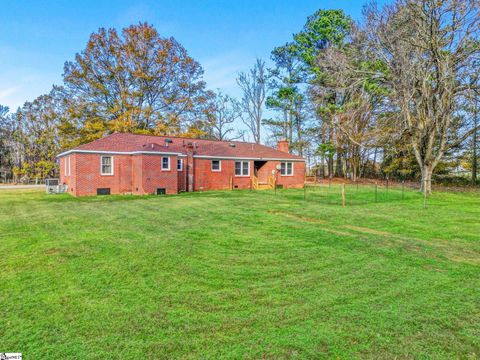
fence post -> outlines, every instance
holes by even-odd
[[[375,202],[379,201],[378,200],[378,185],[376,181],[375,183]]]
[[[346,198],[345,187],[345,183],[343,183],[342,186],[342,206],[345,207],[346,205]]]
[[[306,200],[306,183],[304,183],[304,200]]]
[[[386,183],[386,191],[388,194],[389,186],[389,179],[387,176]]]
[[[404,198],[404,190],[405,182],[406,181],[402,180],[402,201]]]
[[[424,189],[423,187],[424,193],[424,209],[427,209],[427,181],[428,180],[424,179]]]

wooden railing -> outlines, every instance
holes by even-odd
[[[258,188],[258,178],[257,176],[253,176],[252,179],[252,188],[253,190],[257,190]]]
[[[275,176],[269,176],[267,180],[268,184],[272,189],[275,188],[275,183],[276,181]]]

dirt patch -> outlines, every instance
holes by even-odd
[[[51,248],[46,250],[45,249],[45,254],[49,255],[53,255],[58,254],[62,252],[62,249],[58,248]]]
[[[345,225],[344,227],[348,229],[360,232],[365,233],[376,235],[385,236],[391,236],[394,235],[388,232],[380,231],[373,229],[367,228],[351,225]]]
[[[268,211],[269,213],[279,215],[283,215],[287,217],[292,218],[306,222],[316,223],[320,223],[324,224],[327,222],[326,221],[309,217],[298,215],[289,212],[281,211],[277,211],[271,210],[273,211]]]

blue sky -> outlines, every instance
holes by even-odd
[[[187,49],[190,55],[201,63],[205,71],[205,79],[210,89],[220,88],[231,95],[238,95],[235,79],[238,72],[248,70],[258,56],[268,60],[270,51],[275,47],[291,40],[292,34],[299,31],[309,15],[321,8],[341,8],[355,19],[360,19],[363,1],[351,0],[320,0],[316,1],[302,0],[244,0],[216,1],[204,0],[164,1],[124,1],[84,0],[80,1],[6,0],[0,3],[0,104],[9,106],[13,111],[25,102],[49,91],[53,84],[60,84],[64,61],[73,59],[75,54],[84,48],[90,34],[100,27],[110,27],[121,28],[140,21],[146,21],[154,25],[162,36],[173,36]]]

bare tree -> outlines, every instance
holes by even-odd
[[[398,0],[393,4],[378,10],[375,5],[371,5],[365,10],[369,52],[382,66],[383,80],[390,90],[390,99],[399,111],[399,124],[410,142],[422,174],[422,188],[427,193],[431,193],[431,180],[433,171],[446,152],[462,143],[473,133],[474,129],[465,130],[458,114],[459,99],[471,88],[472,78],[478,76],[479,69],[474,65],[479,56],[479,0]]]
[[[235,140],[243,137],[243,132],[237,131],[233,125],[241,116],[241,111],[238,102],[228,95],[224,94],[220,91],[218,91],[213,100],[209,116],[211,121],[211,136],[218,140]]]
[[[266,88],[266,72],[265,63],[262,59],[257,59],[255,64],[251,70],[247,73],[241,72],[237,78],[237,82],[243,93],[240,105],[242,112],[241,120],[247,127],[252,134],[253,138],[256,143],[260,143],[261,137],[261,125],[264,106],[266,95],[265,86]]]
[[[480,126],[479,115],[479,98],[480,96],[478,92],[474,92],[472,97],[470,99],[472,108],[471,111],[473,132],[472,136],[471,147],[471,172],[472,170],[471,179],[472,185],[476,185],[477,181],[478,165],[478,130]]]

